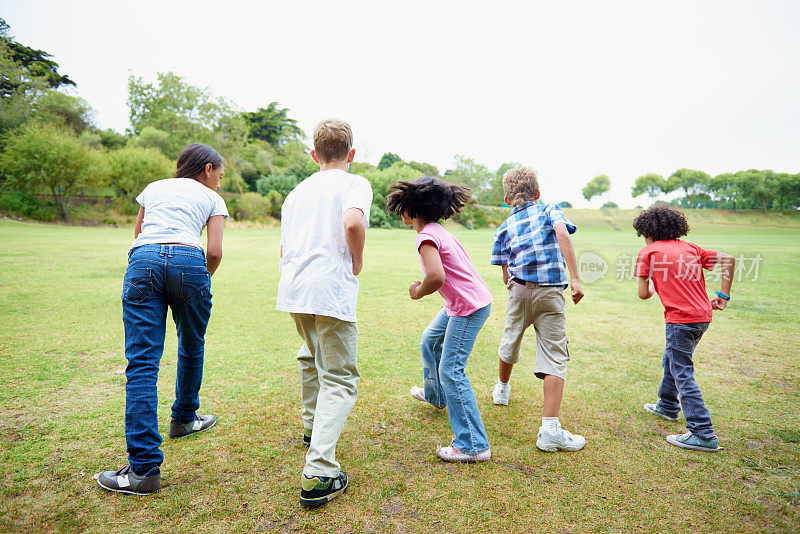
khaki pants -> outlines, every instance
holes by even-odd
[[[505,363],[514,364],[519,360],[523,335],[529,326],[533,325],[536,335],[537,348],[534,372],[537,377],[543,379],[545,375],[553,375],[565,380],[566,374],[566,363],[569,359],[567,344],[565,309],[565,301],[562,287],[541,286],[528,282],[524,286],[516,282],[509,280],[507,287],[509,291],[507,305],[506,325],[499,349],[499,356]]]
[[[303,475],[337,477],[340,472],[340,465],[335,459],[336,444],[357,397],[357,382],[359,378],[357,367],[357,328],[355,323],[320,315],[291,313],[299,333],[305,342],[297,356],[299,367],[303,408],[303,423],[305,428],[313,430]]]

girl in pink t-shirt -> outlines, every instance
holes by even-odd
[[[411,397],[441,408],[447,407],[454,438],[449,446],[437,448],[436,455],[446,461],[465,462],[488,461],[492,455],[471,384],[464,371],[467,361],[479,332],[490,313],[492,297],[486,283],[477,272],[468,255],[456,238],[435,221],[446,219],[459,211],[470,198],[469,189],[432,177],[423,177],[412,181],[401,181],[391,186],[394,191],[387,197],[387,209],[401,216],[405,224],[413,227],[417,232],[416,245],[425,275],[423,281],[415,280],[409,288],[409,296],[415,300],[438,291],[444,300],[444,307],[436,316],[422,335],[421,348],[423,363],[423,388],[412,387]]]

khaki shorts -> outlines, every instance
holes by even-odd
[[[537,348],[534,372],[537,377],[543,379],[545,375],[552,375],[565,379],[566,375],[566,363],[569,359],[568,342],[566,331],[565,300],[562,287],[541,286],[528,282],[525,286],[510,280],[507,285],[508,291],[506,325],[499,349],[499,356],[505,363],[514,364],[519,360],[523,335],[529,326],[533,325],[536,335]]]

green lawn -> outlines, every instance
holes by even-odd
[[[208,331],[201,412],[217,414],[220,423],[207,433],[176,441],[165,440],[162,491],[147,498],[100,491],[91,475],[100,470],[121,467],[126,461],[123,431],[125,365],[120,296],[131,229],[65,227],[0,220],[0,531],[181,532],[461,532],[798,531],[800,527],[800,347],[798,270],[800,229],[694,220],[691,241],[746,257],[762,256],[757,280],[735,281],[730,307],[719,313],[695,354],[696,374],[725,451],[707,454],[670,447],[663,436],[683,431],[684,422],[670,423],[643,412],[642,403],[655,401],[663,346],[663,314],[659,300],[639,301],[634,281],[615,280],[617,256],[635,254],[643,243],[622,219],[611,224],[586,225],[573,237],[579,254],[590,250],[611,263],[605,279],[585,285],[586,299],[567,309],[571,356],[561,419],[567,429],[587,436],[587,448],[577,453],[541,453],[534,447],[541,409],[541,382],[532,376],[534,341],[530,337],[513,377],[512,404],[507,407],[493,407],[488,391],[496,379],[497,349],[504,323],[505,299],[499,268],[487,265],[493,231],[454,229],[495,294],[494,311],[479,337],[468,368],[492,447],[492,462],[475,465],[448,465],[434,457],[435,446],[449,444],[451,433],[446,414],[410,400],[407,389],[422,382],[418,337],[442,303],[437,294],[413,303],[407,296],[408,284],[421,273],[410,230],[369,230],[359,304],[359,399],[338,445],[338,458],[352,479],[347,494],[321,509],[309,511],[299,507],[299,478],[303,463],[298,376],[294,355],[301,342],[288,315],[275,311],[279,230],[228,228],[223,263],[213,281],[214,307]],[[176,341],[170,324],[160,378],[160,429],[166,432],[174,385]]]

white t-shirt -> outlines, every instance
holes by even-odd
[[[227,219],[228,212],[223,198],[216,192],[191,178],[170,178],[156,181],[148,184],[135,200],[145,209],[141,232],[133,242],[131,249],[145,244],[178,243],[203,249],[201,234],[210,216],[221,215]]]
[[[299,184],[286,198],[282,206],[281,233],[282,256],[279,266],[281,276],[278,287],[277,309],[285,312],[315,314],[338,318],[344,321],[355,322],[358,291],[358,282],[352,271],[352,257],[345,240],[343,216],[346,209],[357,208],[363,212],[364,224],[367,228],[373,195],[371,185],[365,178],[338,169],[316,172]]]

